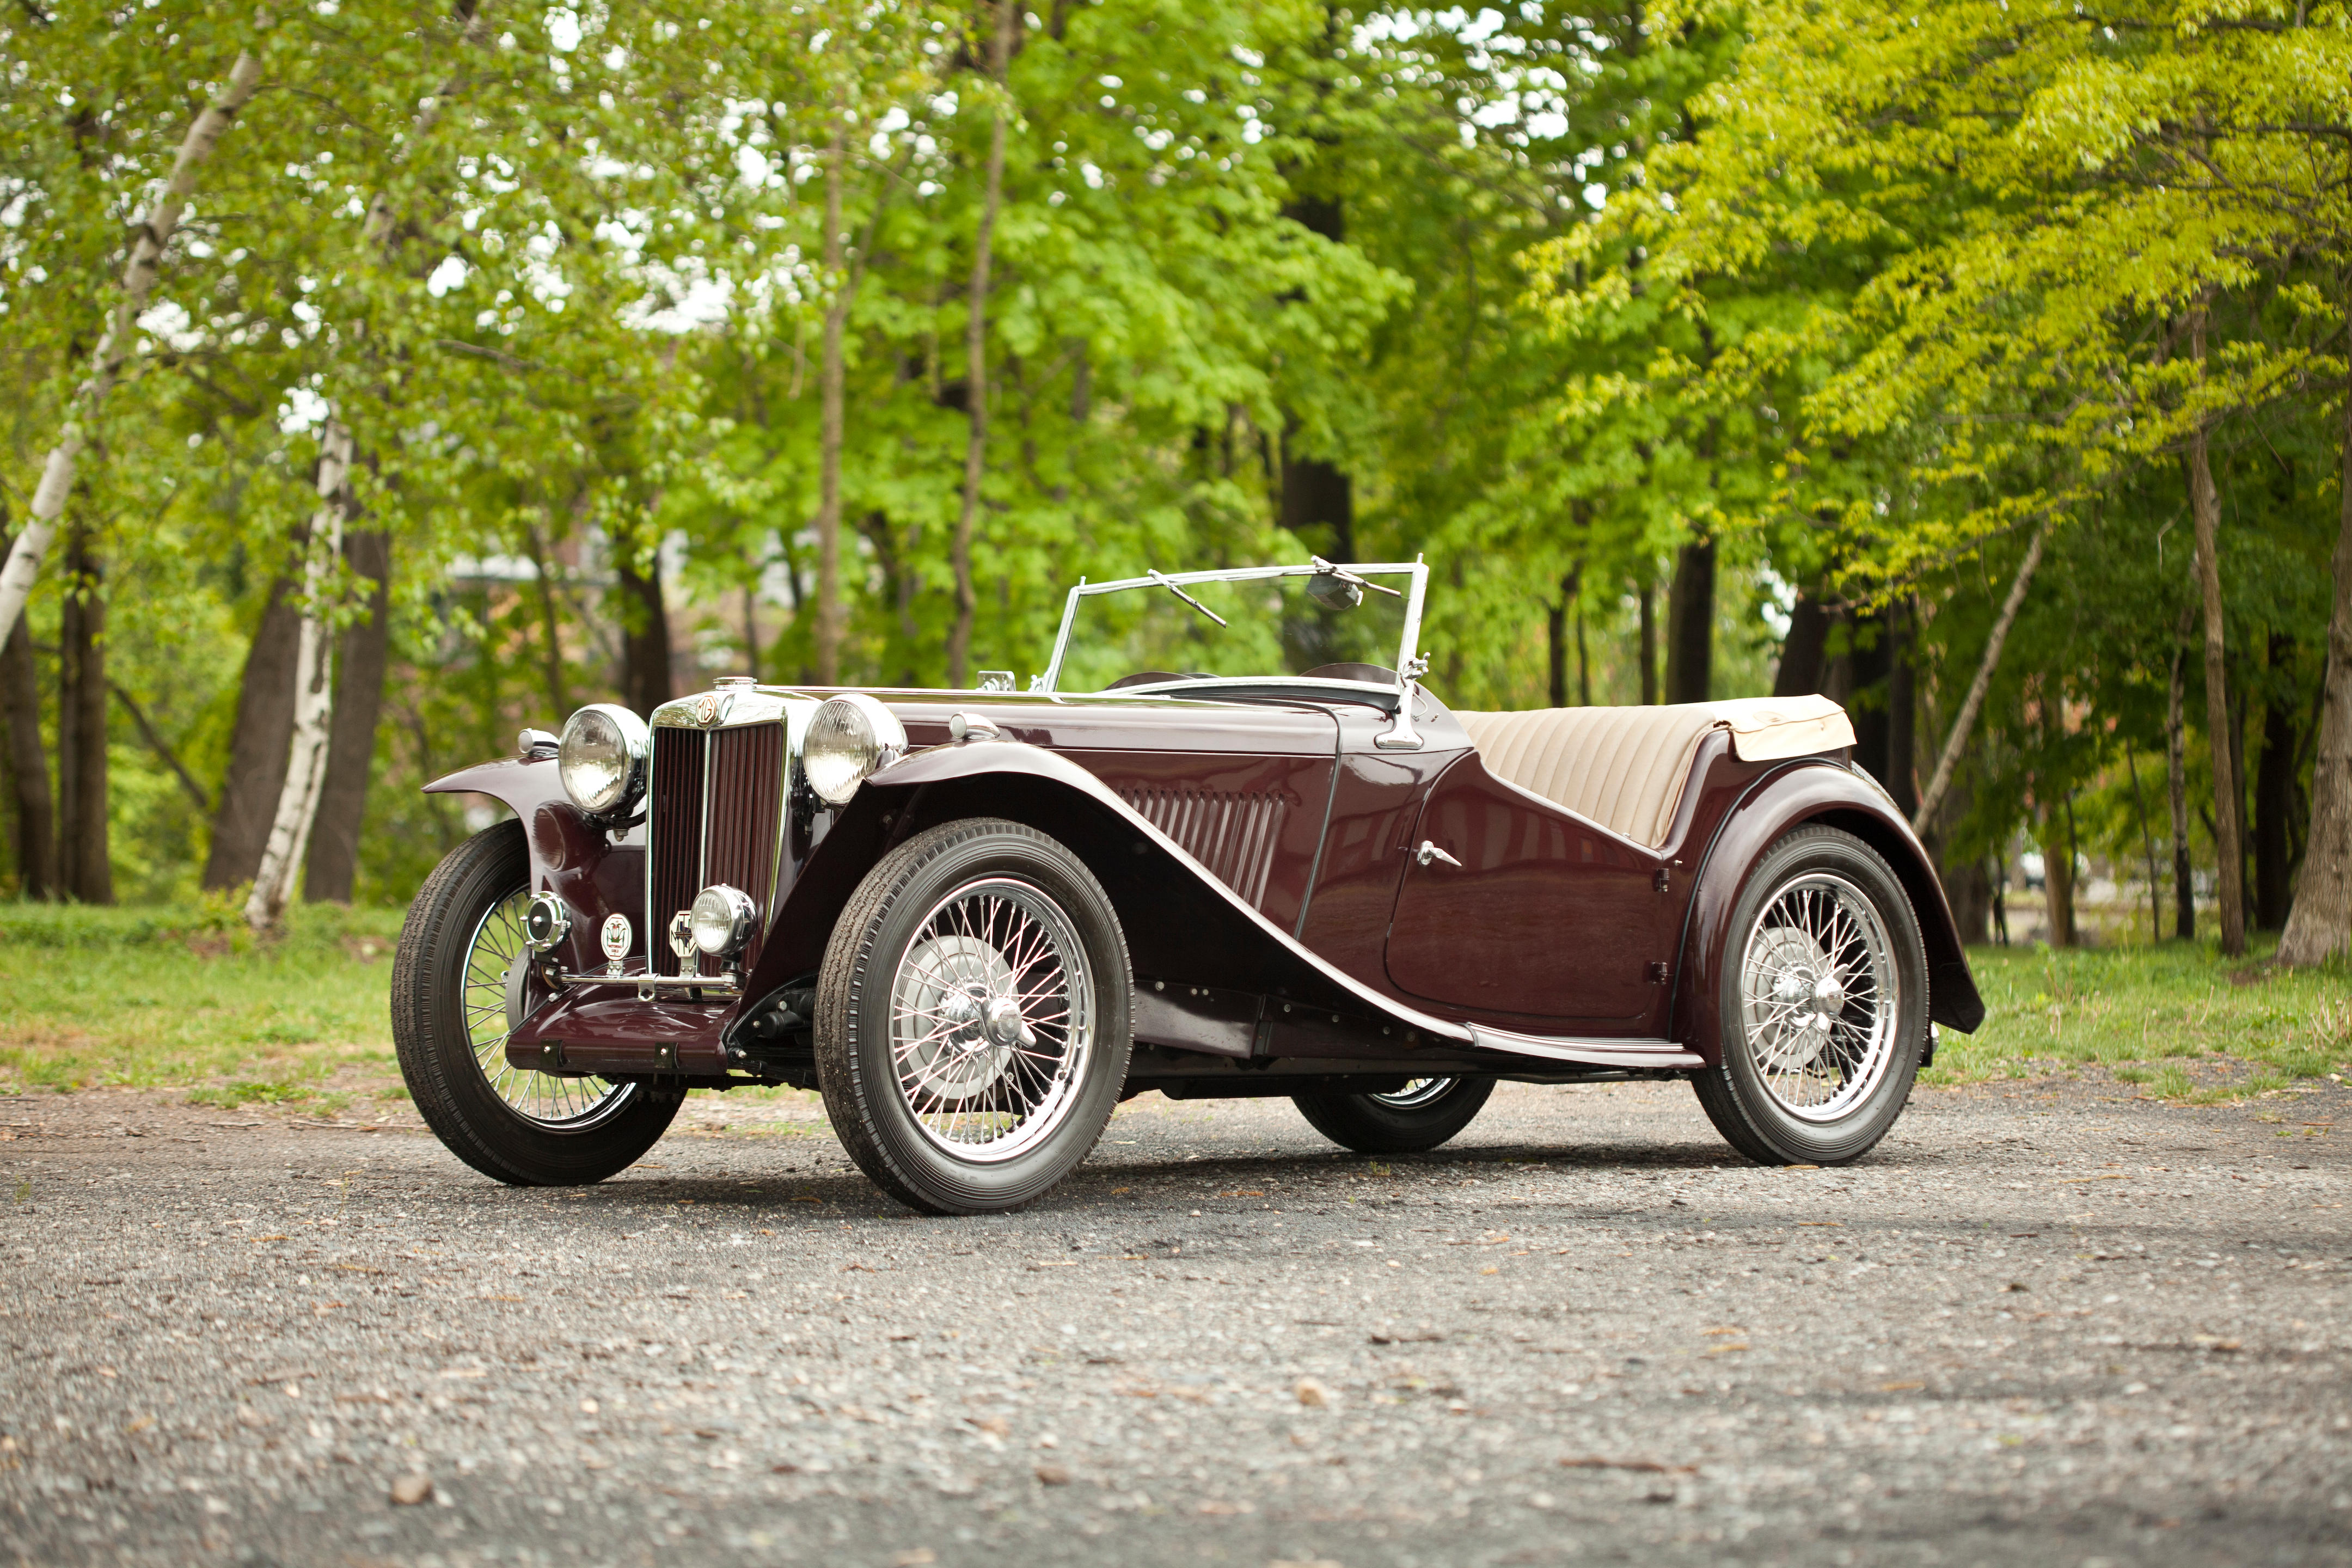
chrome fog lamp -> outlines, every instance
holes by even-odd
[[[562,900],[553,892],[542,890],[530,899],[523,923],[524,943],[535,952],[545,953],[562,942],[569,932],[572,925],[571,913]]]
[[[567,721],[558,745],[559,775],[567,795],[581,810],[592,816],[609,816],[632,805],[644,789],[650,735],[646,724],[630,710],[611,704],[594,704],[578,710]]]
[[[740,951],[750,938],[757,911],[752,900],[743,892],[723,884],[706,888],[697,898],[688,914],[688,925],[694,945],[704,953],[715,957],[728,957]]]
[[[863,693],[849,693],[831,698],[820,706],[811,721],[803,749],[803,769],[812,789],[830,805],[845,805],[864,779],[903,755],[907,743],[905,730],[895,715],[878,700]]]

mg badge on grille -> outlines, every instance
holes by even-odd
[[[625,914],[616,912],[608,916],[601,929],[600,938],[603,950],[608,960],[607,974],[618,977],[623,972],[623,961],[630,949],[632,942],[632,925]]]
[[[718,720],[720,707],[720,699],[716,693],[704,693],[694,699],[692,710],[697,722],[701,726],[709,727]]]

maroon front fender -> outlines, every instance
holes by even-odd
[[[1886,860],[1906,892],[1919,924],[1929,973],[1929,1016],[1937,1024],[1971,1034],[1984,1018],[1985,1007],[1974,983],[1946,896],[1917,837],[1874,784],[1840,763],[1810,760],[1770,773],[1757,782],[1728,813],[1705,854],[1683,933],[1671,1037],[1715,1065],[1720,1061],[1722,963],[1730,942],[1729,917],[1751,871],[1769,846],[1793,828],[1814,823],[1841,828],[1864,840]]]
[[[1337,970],[1245,902],[1087,769],[1054,752],[1017,742],[980,742],[919,751],[868,780],[836,815],[783,900],[746,992],[754,997],[816,971],[838,914],[860,881],[893,846],[930,826],[971,816],[1016,820],[1053,836],[1087,864],[1118,910],[1136,973],[1289,999],[1303,1010],[1369,1018],[1433,1043],[1465,1044],[1472,1037],[1465,1026],[1399,1004]]]
[[[556,891],[573,913],[572,930],[558,954],[565,967],[579,973],[604,963],[598,934],[606,916],[618,911],[641,927],[644,892],[643,850],[640,847],[614,845],[607,832],[589,823],[563,790],[552,758],[492,761],[462,769],[425,784],[425,793],[465,793],[488,795],[505,804],[523,825],[530,851],[532,889]]]

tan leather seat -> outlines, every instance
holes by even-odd
[[[1702,737],[1718,728],[1730,730],[1737,755],[1750,761],[1809,754],[1853,744],[1853,729],[1843,709],[1824,697],[1748,699],[1688,705],[1538,710],[1510,712],[1456,712],[1489,773],[1636,841],[1657,848],[1666,841]]]

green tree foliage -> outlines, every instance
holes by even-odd
[[[1661,682],[1673,583],[1710,563],[1714,695],[1819,684],[1890,732],[1876,766],[1899,785],[1932,771],[2032,527],[2058,522],[1935,835],[1953,868],[2058,834],[2171,876],[2165,727],[2184,646],[2192,848],[2210,867],[2210,740],[2191,610],[2189,449],[2201,440],[2218,497],[2227,689],[2252,839],[2279,827],[2291,862],[2309,808],[2345,371],[2347,34],[2342,6],[1805,4],[1345,9],[1310,0],[1059,0],[1018,10],[1002,86],[991,79],[994,4],[335,0],[254,17],[169,0],[134,11],[20,6],[0,20],[0,362],[12,389],[0,498],[12,530],[120,274],[127,225],[239,49],[263,59],[266,81],[208,164],[70,510],[107,605],[114,866],[125,894],[157,897],[192,884],[226,788],[281,584],[298,576],[324,420],[349,426],[359,456],[350,528],[393,537],[391,662],[362,842],[362,897],[400,899],[467,821],[415,785],[587,700],[688,688],[728,668],[805,682],[819,669],[826,320],[840,321],[841,679],[932,683],[947,677],[973,370],[966,348],[992,125],[1005,125],[982,324],[989,428],[973,535],[974,667],[1041,668],[1070,582],[1140,569],[1325,554],[1433,561],[1432,685],[1465,707],[1641,700]],[[51,570],[32,604],[44,734],[56,743],[63,574]],[[364,620],[367,584],[347,568],[326,595],[339,626]]]

